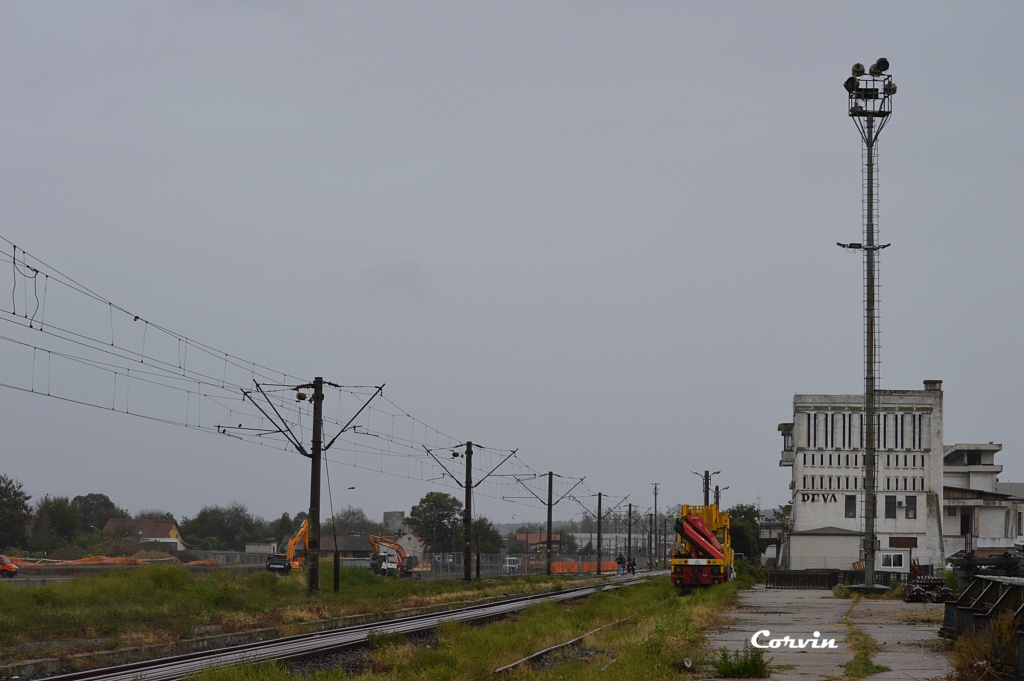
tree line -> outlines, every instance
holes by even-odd
[[[281,542],[284,537],[294,534],[307,518],[305,510],[292,515],[286,512],[276,519],[269,521],[250,512],[244,504],[234,502],[226,506],[206,505],[193,517],[183,517],[179,522],[171,513],[158,509],[145,509],[132,514],[101,492],[72,497],[46,495],[34,503],[21,482],[0,474],[0,551],[46,553],[68,546],[90,549],[111,538],[103,529],[110,519],[141,519],[170,520],[176,522],[187,547],[198,550],[244,550],[246,543],[270,540]],[[463,504],[449,494],[430,492],[409,510],[404,529],[424,540],[428,552],[457,552],[463,549]],[[383,523],[370,520],[361,508],[348,506],[321,523],[321,536],[380,535],[387,532]],[[503,537],[487,518],[479,517],[472,522],[472,549],[495,554],[501,550]]]
[[[158,509],[145,509],[131,514],[100,492],[70,498],[47,495],[32,504],[21,482],[0,474],[0,550],[45,553],[67,546],[76,546],[86,549],[97,548],[111,537],[102,530],[110,519],[121,518],[172,520],[176,522],[187,547],[198,550],[244,550],[246,543],[270,540],[281,542],[284,537],[294,534],[307,516],[305,510],[292,515],[286,512],[276,519],[269,521],[250,512],[244,504],[235,502],[226,506],[206,505],[194,517],[183,517],[179,523],[171,513]],[[463,503],[454,496],[439,492],[428,492],[408,511],[403,529],[420,537],[429,553],[457,553],[464,549]],[[741,504],[729,508],[733,549],[751,559],[764,551],[764,543],[759,536],[759,513],[755,505]],[[383,523],[370,520],[360,508],[348,506],[321,523],[321,536],[379,535],[387,532]],[[485,553],[500,553],[506,540],[488,518],[477,516],[471,523],[471,551]],[[593,518],[584,518],[578,525],[574,522],[562,524],[561,552],[573,554],[578,550],[568,532],[586,531]],[[545,533],[545,528],[536,525],[520,527],[517,532]],[[512,545],[510,551],[527,551],[526,545]],[[603,531],[614,532],[622,529],[605,526]]]

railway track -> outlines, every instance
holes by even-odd
[[[631,578],[607,584],[570,588],[559,591],[525,596],[438,613],[420,615],[282,638],[219,649],[132,663],[118,666],[47,677],[47,681],[77,681],[86,679],[104,681],[133,681],[139,679],[155,681],[170,681],[201,672],[208,668],[273,660],[286,661],[322,654],[364,644],[370,635],[395,633],[406,635],[431,630],[443,622],[455,621],[470,622],[494,619],[525,608],[532,604],[545,601],[559,602],[585,597],[594,593],[645,582],[647,578]]]

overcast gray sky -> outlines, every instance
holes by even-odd
[[[317,375],[345,385],[386,385],[378,418],[442,445],[469,440],[494,448],[480,467],[519,449],[503,470],[553,472],[587,480],[556,511],[556,519],[579,514],[596,491],[649,508],[657,481],[660,504],[700,501],[701,481],[689,471],[718,470],[724,504],[787,502],[788,469],[780,469],[778,423],[791,420],[793,394],[862,392],[862,257],[834,246],[861,236],[861,145],[842,86],[852,63],[887,56],[899,91],[879,145],[880,239],[891,244],[881,262],[881,387],[917,390],[926,378],[945,381],[945,442],[1001,442],[1002,480],[1024,480],[1020,347],[1024,346],[1020,215],[1024,142],[1021,132],[1024,5],[1017,3],[615,3],[53,2],[0,3],[0,202],[1,216],[0,337],[0,406],[0,472],[20,480],[34,497],[102,492],[130,511],[157,507],[181,517],[236,500],[267,519],[308,507],[309,463],[293,452],[113,412],[129,398],[108,378],[51,363],[58,339],[25,326],[41,284],[11,262],[12,244],[123,309],[194,341],[308,381]],[[333,504],[361,506],[371,517],[411,506],[439,485],[415,435],[406,446],[329,456]],[[130,349],[155,340],[124,335],[111,307],[57,303],[56,286],[45,292],[47,323],[94,329]],[[506,501],[517,485],[479,487],[478,509],[496,522],[542,519],[538,506]],[[177,397],[151,406],[157,418],[182,422],[195,406]],[[44,357],[50,391],[100,409],[41,395]],[[324,407],[342,423],[351,413],[329,402]]]

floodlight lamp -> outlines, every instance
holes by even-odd
[[[883,90],[883,95],[890,96],[895,94],[897,90],[897,86],[891,80],[884,85]]]
[[[852,68],[852,75],[856,77],[857,76],[863,76],[865,73],[865,66],[861,63],[855,63]]]
[[[885,71],[889,69],[890,65],[886,57],[880,57],[875,63],[874,65],[880,73],[884,73]]]
[[[869,71],[869,75],[875,77],[880,76],[882,72],[879,69],[877,62],[870,66]]]
[[[858,88],[858,79],[854,76],[850,76],[844,83],[844,87],[848,93],[853,94]]]

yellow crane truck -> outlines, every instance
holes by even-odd
[[[728,512],[719,512],[717,505],[692,506],[683,504],[680,508],[680,513],[675,522],[676,541],[671,562],[670,582],[679,589],[682,594],[687,594],[695,587],[706,587],[722,583],[734,577],[734,557],[729,533],[730,521]]]

